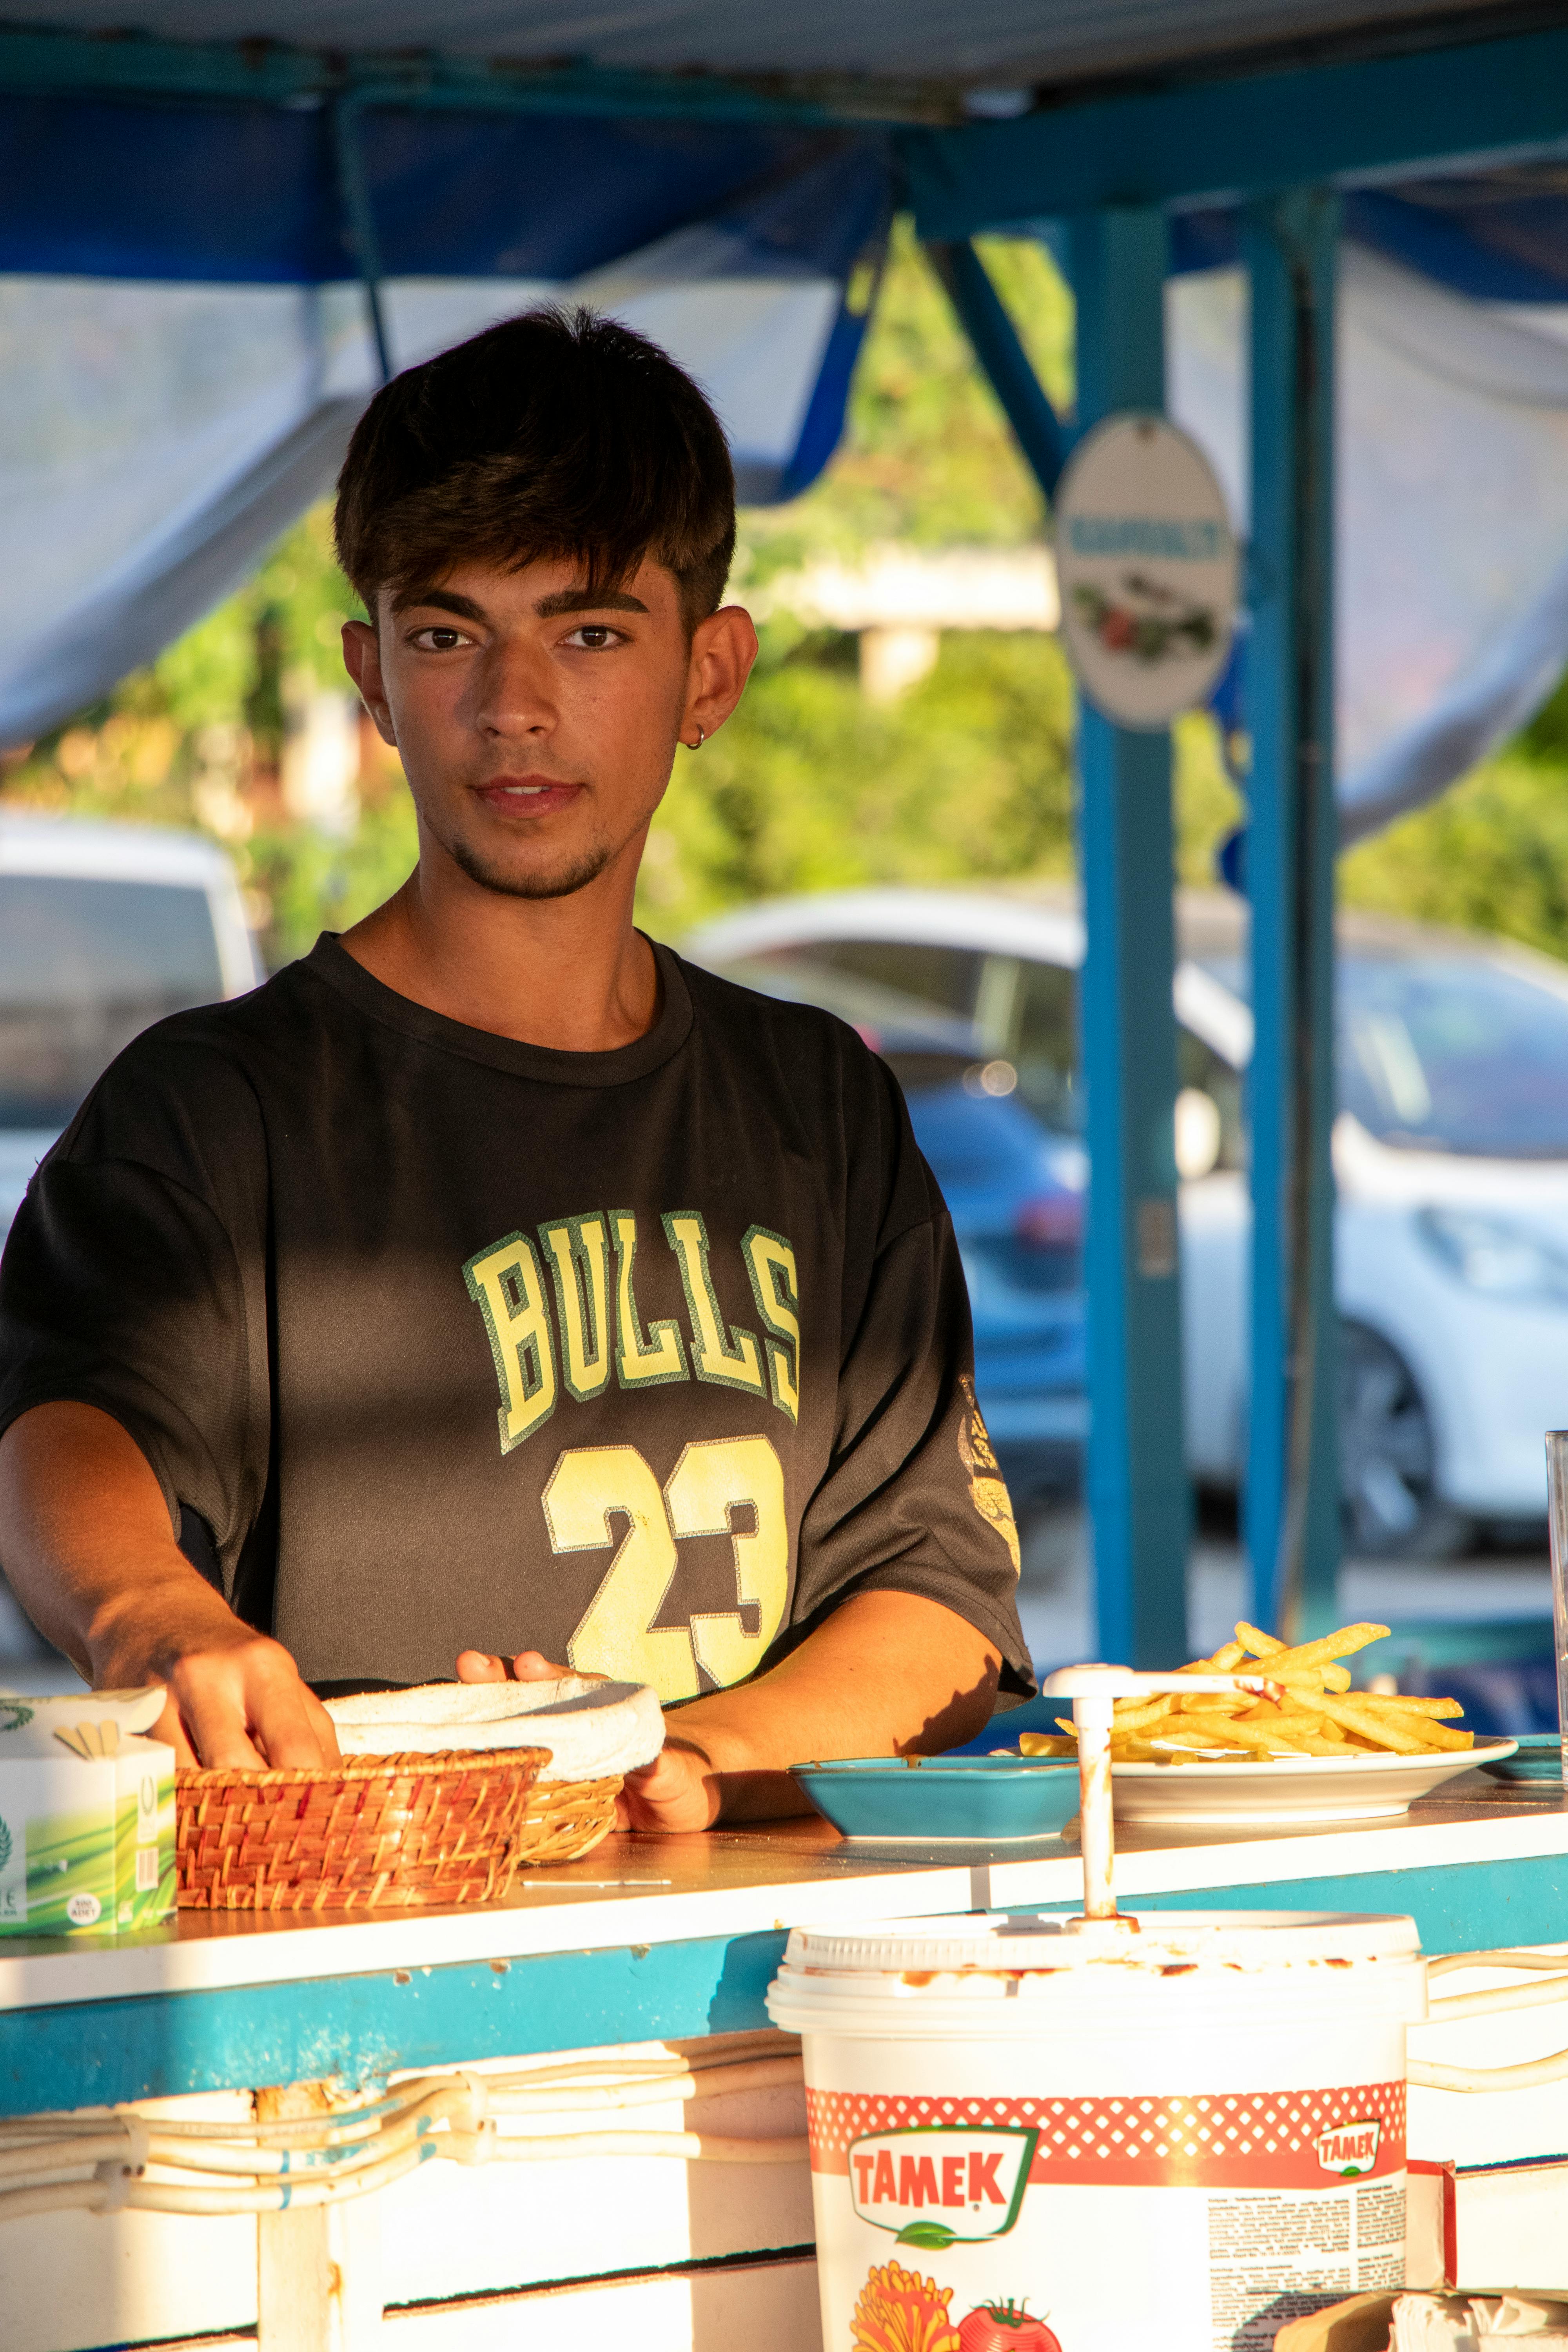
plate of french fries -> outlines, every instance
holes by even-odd
[[[1262,1674],[1279,1690],[1278,1700],[1248,1692],[1171,1694],[1117,1701],[1110,1744],[1116,1817],[1173,1823],[1274,1823],[1282,1819],[1324,1822],[1396,1816],[1419,1797],[1458,1773],[1511,1756],[1519,1745],[1513,1739],[1481,1738],[1458,1725],[1462,1706],[1450,1698],[1353,1689],[1351,1659],[1390,1629],[1363,1622],[1292,1646],[1241,1621],[1231,1642],[1180,1670],[1194,1675]],[[1072,1722],[1064,1717],[1054,1734],[1020,1733],[1018,1748],[1026,1757],[1072,1759],[1078,1750]]]

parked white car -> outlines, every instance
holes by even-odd
[[[176,832],[22,813],[0,815],[0,1239],[4,1236],[35,1169],[108,1063],[141,1030],[174,1011],[244,993],[263,977],[231,861],[210,842]]]
[[[1351,914],[1340,920],[1337,1292],[1342,1321],[1342,1459],[1348,1542],[1361,1551],[1435,1555],[1460,1547],[1479,1526],[1538,1521],[1544,1511],[1543,1431],[1568,1424],[1568,968],[1508,944]],[[875,888],[764,903],[706,926],[684,944],[698,961],[819,964],[858,974],[973,1021],[995,1071],[1052,1128],[1078,1128],[1074,973],[1083,955],[1082,920],[1068,888],[983,889]],[[1178,1117],[1188,1462],[1200,1483],[1234,1487],[1245,1458],[1249,1211],[1245,1173],[1240,1082],[1252,1048],[1242,903],[1227,895],[1179,894],[1177,910]]]

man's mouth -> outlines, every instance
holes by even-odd
[[[489,807],[505,814],[535,818],[552,814],[569,806],[585,788],[577,782],[563,782],[535,774],[500,777],[476,788],[477,796]]]

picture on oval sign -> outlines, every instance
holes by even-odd
[[[1109,417],[1084,436],[1063,472],[1056,498],[1056,551],[1065,650],[1085,696],[1104,717],[1127,729],[1153,731],[1206,700],[1227,661],[1235,625],[1238,580],[1237,551],[1221,487],[1206,457],[1190,437],[1158,414],[1133,412]]]

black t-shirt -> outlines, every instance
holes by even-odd
[[[381,985],[329,935],[306,958],[239,1001],[171,1017],[137,1039],[110,1067],[35,1177],[0,1265],[0,1427],[46,1400],[85,1401],[119,1420],[151,1463],[184,1543],[249,1622],[274,1631],[317,1685],[447,1679],[460,1648],[544,1654],[652,1684],[668,1703],[736,1682],[773,1661],[849,1594],[879,1587],[931,1596],[980,1628],[1005,1654],[1005,1689],[1032,1688],[1016,1605],[1017,1538],[974,1401],[968,1303],[949,1220],[888,1069],[831,1015],[744,992],[658,949],[662,1008],[646,1037],[607,1054],[534,1048],[454,1023]]]

